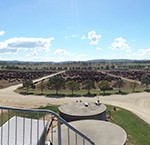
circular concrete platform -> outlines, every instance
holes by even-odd
[[[124,145],[126,144],[127,136],[125,131],[119,126],[115,124],[109,122],[96,120],[84,120],[80,121],[75,121],[68,123],[71,125],[87,136],[93,141],[94,141],[96,145]],[[80,137],[78,135],[76,139],[76,135],[73,131],[69,130],[69,139],[70,145],[82,145],[83,143],[83,139]],[[62,125],[61,127],[62,131],[62,144],[67,145],[68,143],[68,129],[66,126]],[[54,145],[58,145],[57,140],[57,131],[53,134],[54,136]],[[84,142],[86,143],[89,145],[89,143],[87,143],[87,141]],[[76,141],[77,139],[77,143]]]
[[[86,102],[76,102],[74,103],[64,104],[59,107],[59,112],[61,117],[67,121],[69,122],[70,121],[81,120],[88,119],[105,120],[106,120],[106,109],[107,109],[105,105],[103,104],[97,104],[93,102],[88,103]]]

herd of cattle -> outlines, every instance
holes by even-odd
[[[16,84],[24,82],[22,81],[26,79],[30,79],[32,80],[46,76],[51,74],[55,72],[53,71],[14,71],[0,70],[0,88],[2,88]]]
[[[150,78],[150,72],[141,70],[142,71],[137,70],[139,71],[132,71],[134,70],[130,71],[128,70],[124,70],[122,71],[109,71],[109,73],[114,75],[126,78],[134,80],[141,81],[142,76],[149,76]]]
[[[99,82],[103,80],[105,80],[110,81],[108,82],[114,81],[118,79],[118,77],[114,77],[106,74],[99,71],[81,71],[75,70],[72,70],[68,71],[65,73],[59,75],[61,76],[67,81],[71,80],[75,80],[75,81],[80,83],[84,81],[84,80],[88,80],[89,79],[95,82]]]
[[[70,70],[58,75],[62,76],[66,81],[73,80],[74,80],[80,83],[85,80],[90,79],[94,81],[94,82],[98,82],[102,80],[106,80],[110,82],[118,79],[118,77],[123,77],[135,80],[140,80],[143,75],[147,75],[150,76],[150,72],[142,71],[124,71],[126,70],[120,71],[110,71],[107,73],[112,74],[116,76],[107,75],[109,74],[103,72],[97,71],[85,71],[73,70]],[[32,80],[46,76],[51,74],[55,72],[53,71],[12,71],[0,70],[0,84],[1,86],[5,85],[2,83],[4,82],[9,84],[22,83],[24,79],[30,79]]]

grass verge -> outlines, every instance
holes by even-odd
[[[116,94],[125,95],[130,94],[128,93],[133,93],[132,89],[126,89],[122,90],[119,94],[118,90],[109,90],[104,93],[103,92],[103,91],[97,89],[97,90],[92,89],[88,95],[87,90],[84,90],[74,91],[74,94],[71,94],[71,91],[67,90],[60,90],[56,96],[56,94],[55,90],[46,90],[41,93],[41,91],[36,89],[32,90],[29,90],[28,94],[26,91],[27,90],[21,89],[16,89],[15,92],[23,95],[43,95],[47,97],[78,97],[82,96],[93,97],[98,95],[102,95],[103,96]],[[141,92],[145,90],[140,88],[138,91],[134,91],[137,93],[137,92]]]
[[[127,133],[128,139],[128,144],[131,145],[149,145],[150,143],[150,125],[146,123],[134,114],[131,112],[121,108],[115,107],[117,108],[115,112],[112,106],[108,106],[108,111],[111,112],[111,122],[117,124],[123,128]]]

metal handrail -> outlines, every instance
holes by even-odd
[[[61,125],[62,123],[67,126],[67,127],[73,131],[81,137],[92,145],[95,145],[94,141],[93,141],[88,137],[72,126],[66,121],[57,114],[54,112],[50,110],[40,109],[28,109],[20,108],[6,107],[0,106],[0,109],[3,110],[18,111],[23,112],[38,113],[46,113],[50,114],[55,117],[57,118],[58,122],[58,145],[62,145],[61,134]]]

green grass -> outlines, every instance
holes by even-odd
[[[111,122],[112,122],[119,125],[120,126],[127,132],[128,138],[128,144],[139,145],[149,145],[150,143],[150,125],[146,123],[134,114],[129,111],[126,110],[121,108],[116,107],[117,109],[117,111],[114,111],[112,106],[108,106],[108,109],[110,113],[111,111],[112,118]]]
[[[118,90],[109,90],[105,92],[105,94],[101,91],[98,89],[92,89],[90,92],[91,95],[87,94],[87,90],[82,90],[74,91],[74,94],[72,95],[71,91],[67,90],[61,90],[57,93],[59,94],[57,96],[55,90],[46,90],[42,92],[44,93],[41,93],[41,91],[37,89],[31,90],[30,89],[28,93],[27,94],[26,90],[22,89],[18,89],[14,91],[17,93],[19,93],[25,95],[43,95],[49,97],[76,97],[85,96],[90,97],[98,95],[103,95],[103,96],[107,95],[120,94],[125,95],[133,92],[131,88],[129,89],[124,89],[124,90],[122,89],[121,93],[118,93]],[[136,94],[137,92],[141,92],[144,91],[144,88],[142,87],[138,88],[135,89]]]
[[[59,114],[59,110],[58,109],[59,105],[49,105],[47,106],[46,106],[38,108],[39,109],[44,109],[51,110],[56,113]]]

